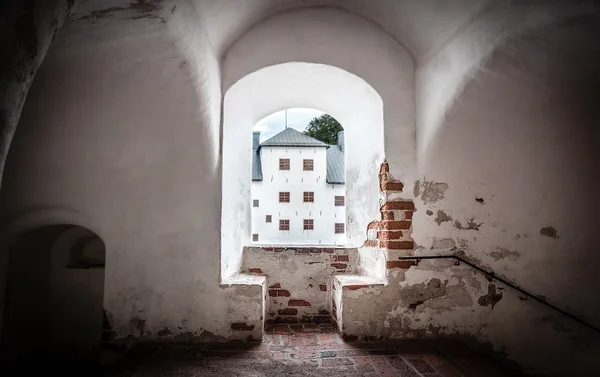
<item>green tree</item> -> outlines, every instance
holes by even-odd
[[[333,145],[337,144],[338,140],[338,133],[344,129],[339,122],[334,118],[327,114],[323,114],[323,115],[313,118],[309,123],[304,133],[309,136],[328,144]]]

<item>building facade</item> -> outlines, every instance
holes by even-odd
[[[253,132],[252,235],[252,242],[256,244],[331,245],[342,245],[346,243],[345,224],[345,193],[344,140],[343,131],[338,136],[338,145],[329,145],[303,134],[292,128],[288,128],[260,144],[260,132]]]

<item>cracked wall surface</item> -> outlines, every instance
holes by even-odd
[[[218,0],[146,1],[83,1],[65,27],[52,39],[74,1],[33,1],[34,8],[4,2],[9,28],[2,47],[3,55],[1,78],[2,162],[10,147],[0,195],[1,221],[7,227],[22,216],[44,210],[65,212],[59,217],[77,224],[83,219],[106,241],[107,255],[105,308],[118,338],[222,340],[257,338],[264,315],[262,283],[241,275],[234,280],[250,287],[220,286],[222,155],[222,90],[255,68],[303,57],[307,63],[325,64],[336,61],[372,84],[384,101],[383,154],[369,162],[370,169],[349,172],[349,178],[369,187],[373,194],[358,199],[374,213],[386,200],[414,200],[409,238],[397,254],[367,246],[359,251],[359,271],[378,270],[366,288],[349,289],[337,314],[345,316],[346,333],[370,337],[397,337],[454,334],[489,343],[529,368],[544,367],[536,353],[558,355],[545,368],[559,370],[573,354],[580,368],[591,367],[584,351],[588,335],[566,320],[463,267],[443,262],[421,262],[416,266],[389,256],[456,253],[517,283],[541,297],[592,322],[599,317],[595,247],[599,240],[595,228],[599,166],[593,162],[599,139],[594,91],[598,84],[597,9],[592,2],[534,2],[472,1],[439,3],[383,0],[368,8],[363,1],[260,1],[240,3],[237,8]],[[294,8],[330,6],[305,10],[329,28],[335,26],[325,14],[344,13],[350,27],[329,32],[329,39],[311,33],[313,23],[295,15]],[[375,194],[380,156],[388,159],[389,171],[407,191],[393,194]],[[264,60],[253,60],[249,46],[267,48],[260,30],[285,45]],[[362,30],[377,30],[368,39],[369,54],[355,48],[352,21],[359,17]],[[266,21],[253,28],[254,43],[228,49],[261,19]],[[336,54],[332,46],[350,46],[361,59]],[[293,35],[281,25],[292,19],[305,29]],[[296,37],[319,42],[296,45]],[[5,276],[7,258],[3,256],[0,276]],[[39,219],[52,222],[57,218],[45,215]],[[17,121],[20,129],[10,145]],[[346,36],[343,45],[334,35]],[[39,65],[52,40],[46,59]]]

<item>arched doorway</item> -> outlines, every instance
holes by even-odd
[[[93,232],[83,227],[72,225],[52,225],[35,229],[22,233],[14,239],[10,246],[2,341],[3,355],[10,360],[25,357],[53,356],[85,358],[95,355],[102,336],[105,253],[105,245],[101,238]]]

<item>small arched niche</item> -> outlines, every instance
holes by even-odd
[[[9,244],[9,254],[7,286],[5,298],[2,340],[3,355],[9,359],[19,359],[25,357],[39,357],[48,355],[72,358],[87,358],[96,356],[101,340],[103,328],[103,313],[105,246],[103,240],[95,233],[83,227],[74,225],[50,225],[23,232],[16,236]]]

